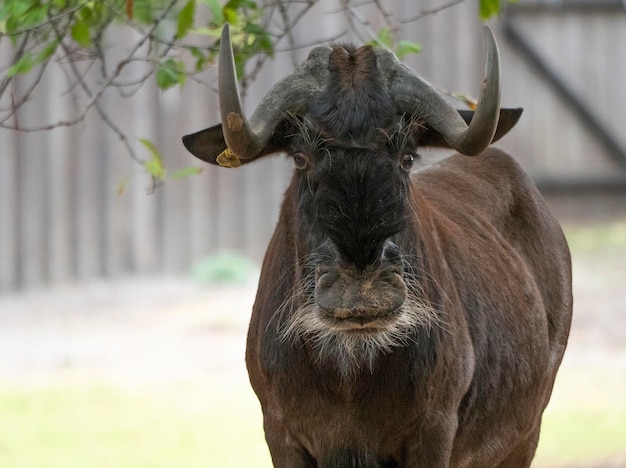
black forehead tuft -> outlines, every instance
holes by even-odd
[[[336,45],[330,55],[329,62],[330,77],[325,89],[314,96],[309,111],[311,120],[323,129],[327,138],[350,141],[356,145],[366,147],[382,137],[380,129],[386,128],[394,121],[396,114],[395,103],[386,89],[377,67],[377,59],[372,46],[355,47]]]

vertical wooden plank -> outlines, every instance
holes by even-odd
[[[592,54],[593,60],[586,69],[588,77],[582,90],[588,100],[592,101],[595,110],[604,124],[621,146],[626,151],[626,134],[623,130],[626,126],[626,86],[622,85],[626,80],[626,28],[626,15],[606,14],[596,15],[592,22],[593,32],[588,49],[599,52]],[[578,34],[584,38],[586,22],[581,18],[578,25]],[[581,60],[586,59],[588,54],[581,54]],[[590,92],[590,84],[593,84],[593,93]]]
[[[74,128],[61,127],[47,133],[48,141],[47,149],[49,190],[47,199],[41,201],[48,205],[50,214],[48,228],[49,274],[51,284],[70,280],[75,274],[74,268],[75,242],[73,227],[75,221],[72,206],[72,192],[75,188],[72,178],[74,159],[72,149],[72,142],[77,136]],[[54,67],[48,71],[49,75],[47,80],[51,85],[49,91],[49,105],[43,106],[47,111],[47,118],[50,123],[68,120],[72,117],[72,99],[62,91],[68,87],[64,75],[58,68]]]
[[[20,181],[18,177],[18,160],[17,133],[10,130],[0,129],[0,147],[2,151],[0,158],[0,293],[16,289],[18,285],[19,265],[18,239],[19,235],[19,222],[18,197]],[[12,51],[13,50],[8,38],[0,38],[0,57],[3,57],[2,62],[3,68],[9,65],[8,58],[13,56]],[[5,108],[10,106],[10,90],[6,90],[0,101],[0,105]]]
[[[528,136],[534,134],[534,128],[533,107],[531,103],[537,84],[536,77],[532,75],[523,62],[521,56],[518,51],[510,47],[509,43],[499,35],[498,40],[501,53],[506,59],[501,68],[501,74],[504,90],[502,97],[502,107],[520,107],[524,109],[521,119],[511,132],[501,140],[497,142],[496,146],[508,152],[528,171],[533,167],[536,156],[532,148],[534,138]]]
[[[442,67],[447,76],[451,78],[451,83],[447,89],[449,93],[458,93],[469,96],[474,99],[478,99],[482,82],[486,52],[484,36],[481,23],[477,14],[477,6],[471,2],[465,2],[451,8],[449,13],[452,35],[449,45],[451,50],[442,54],[447,56],[448,60]],[[466,109],[467,105],[463,102],[450,96],[449,101],[456,109]]]
[[[226,250],[241,251],[244,249],[245,241],[245,217],[247,213],[247,207],[240,200],[245,200],[247,191],[245,183],[245,168],[240,168],[232,170],[228,170],[223,168],[215,168],[220,171],[216,178],[214,197],[215,195],[217,202],[213,218],[217,234],[217,248]]]
[[[139,173],[136,178],[136,182],[132,186],[132,197],[133,213],[130,221],[132,228],[132,255],[134,271],[141,273],[151,273],[157,271],[160,262],[159,219],[159,202],[162,195],[159,190],[150,192],[151,178],[147,173]],[[152,82],[146,82],[136,94],[133,100],[132,117],[132,132],[139,139],[144,138],[154,141],[158,133],[158,91]],[[150,152],[137,141],[136,146],[138,154],[147,159],[151,157]]]
[[[586,101],[586,96],[580,93],[587,65],[583,65],[580,60],[580,51],[584,50],[586,39],[579,34],[579,21],[582,17],[578,12],[557,17],[549,16],[544,19],[545,32],[550,31],[539,47],[548,50],[548,59],[558,73],[564,84],[579,96],[582,101]],[[558,115],[554,115],[554,120],[551,125],[554,130],[560,132],[565,130],[566,135],[558,140],[558,144],[561,151],[568,156],[569,162],[563,172],[573,173],[579,163],[581,153],[588,149],[587,143],[590,139],[576,118],[570,119],[559,119]],[[556,149],[553,145],[551,151],[547,156],[555,172],[561,164],[560,155],[554,153]],[[573,116],[573,112],[553,95],[553,108],[560,108],[559,114],[565,115],[569,114]],[[564,123],[566,128],[556,129],[561,126],[560,122]]]
[[[188,181],[169,180],[161,190],[163,216],[159,216],[161,220],[160,233],[162,238],[161,243],[162,268],[166,271],[181,271],[189,264],[191,253],[190,210]],[[182,134],[178,123],[184,112],[180,104],[182,95],[181,90],[177,88],[159,92],[160,112],[159,116],[157,140],[163,156],[168,173],[173,173],[185,167],[186,160],[181,156],[184,149],[181,140]]]
[[[13,290],[18,287],[19,267],[19,220],[18,197],[20,180],[18,170],[18,163],[17,132],[1,129],[0,134],[0,147],[2,147],[2,155],[0,159],[0,292]]]
[[[256,165],[254,175],[256,182],[256,188],[249,196],[246,234],[246,251],[250,258],[258,262],[262,260],[278,220],[279,211],[284,192],[290,181],[293,173],[293,162],[283,155],[272,157]]]
[[[260,251],[266,246],[269,239],[267,225],[269,218],[273,218],[273,207],[276,201],[272,199],[269,187],[278,180],[272,172],[272,163],[267,156],[264,160],[247,167],[242,168],[246,190],[241,201],[246,207],[244,221],[242,245],[241,250],[249,257],[258,259]]]
[[[626,83],[626,48],[622,45],[626,43],[626,15],[613,15],[608,20],[611,29],[604,30],[604,51],[609,60],[606,61],[606,65],[602,72],[607,84],[604,88],[607,92],[606,98],[608,117],[608,123],[620,142],[623,148],[626,148],[626,133],[623,128],[626,128],[626,112],[624,109],[626,101],[626,86],[613,86],[612,83]]]
[[[99,181],[100,176],[99,151],[100,136],[103,128],[98,116],[93,111],[88,114],[83,122],[77,126],[76,130],[80,136],[75,147],[76,155],[75,164],[75,173],[76,201],[75,205],[76,215],[76,263],[77,277],[83,281],[101,276],[103,270],[101,246],[102,232],[102,213],[100,209],[99,198],[101,197]]]
[[[200,175],[187,180],[189,199],[188,204],[189,208],[190,250],[190,261],[191,265],[205,257],[212,251],[216,249],[217,243],[217,232],[215,226],[215,213],[218,201],[214,188],[220,173],[220,169],[201,161],[190,154],[184,148],[179,138],[183,136],[219,123],[219,116],[216,95],[205,88],[199,86],[192,90],[186,90],[182,97],[183,103],[180,107],[186,117],[184,124],[180,126],[180,134],[175,137],[180,145],[179,155],[184,164],[202,167],[203,171]]]
[[[144,169],[131,158],[118,136],[111,131],[104,129],[101,150],[107,159],[107,167],[103,180],[104,216],[104,271],[106,275],[113,276],[133,272],[132,239],[133,201],[135,185],[140,185],[142,189],[146,191],[145,180],[138,181],[136,174]],[[119,128],[128,132],[128,137],[133,139],[132,126],[132,116],[135,105],[134,99],[124,99],[112,90],[105,94],[102,104],[106,112]]]
[[[521,106],[526,108],[524,117],[530,124],[530,131],[526,135],[532,135],[532,138],[527,138],[524,150],[525,155],[532,155],[531,163],[530,172],[542,173],[549,168],[549,155],[553,151],[550,147],[552,138],[555,132],[553,128],[555,116],[553,112],[555,103],[553,95],[540,76],[524,63],[524,70],[527,75],[516,77],[516,83],[524,88],[525,94],[520,98]],[[545,44],[550,41],[554,32],[546,28],[546,24],[541,15],[532,14],[516,21],[517,27],[524,38],[532,38],[534,47],[538,44]],[[528,86],[524,86],[524,78],[528,79]],[[546,53],[545,46],[541,52]]]
[[[47,176],[49,164],[47,134],[40,132],[26,132],[22,131],[17,134],[18,169],[17,176],[20,181],[18,187],[18,251],[20,266],[18,282],[25,288],[39,286],[45,282],[47,277],[47,237],[48,233],[47,212],[48,181]],[[17,119],[23,127],[34,127],[44,123],[45,119],[38,110],[38,104],[42,102],[30,101],[18,111]],[[32,76],[24,76],[17,80],[16,86],[17,94],[28,86],[32,80]],[[42,86],[47,82],[43,80]],[[48,105],[46,101],[42,105]]]
[[[18,222],[17,197],[19,181],[18,177],[17,160],[18,154],[17,150],[16,133],[5,129],[0,129],[0,145],[2,152],[0,159],[0,292],[9,291],[17,287],[18,251],[18,233],[17,226]],[[8,58],[12,56],[12,48],[8,38],[0,38],[0,55],[3,59],[1,64],[3,68],[9,65]],[[6,91],[0,100],[0,104],[4,109],[10,105],[10,95]]]
[[[110,172],[110,162],[112,154],[118,154],[118,152],[112,151],[108,144],[112,131],[107,127],[100,123],[97,136],[94,166],[96,171],[94,189],[96,193],[94,203],[94,208],[98,215],[98,221],[96,247],[98,254],[98,276],[102,276],[106,274],[106,270],[108,251],[108,244],[106,238],[106,227],[110,220],[108,216],[107,202],[108,194],[111,189]],[[102,118],[98,114],[98,118],[101,122]]]

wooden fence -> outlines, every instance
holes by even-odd
[[[205,166],[201,175],[170,182],[149,194],[150,178],[131,160],[118,137],[105,127],[93,111],[78,125],[45,132],[29,133],[0,130],[0,291],[57,283],[133,273],[180,272],[209,255],[223,249],[236,250],[260,261],[276,221],[281,195],[291,175],[291,163],[279,156],[234,171]],[[508,19],[556,73],[622,148],[626,148],[626,18],[622,9],[524,9],[523,1]],[[502,105],[526,108],[518,127],[498,145],[515,154],[533,177],[543,180],[609,179],[624,170],[611,152],[590,130],[518,47],[511,47],[503,31],[503,19],[490,22],[497,34],[501,50],[504,87]],[[179,137],[218,122],[216,95],[206,87],[190,82],[183,88],[162,92],[150,83],[125,100],[112,92],[105,95],[103,104],[118,125],[135,138],[149,138],[157,144],[170,171],[198,163],[184,150]],[[405,61],[409,66],[441,89],[476,94],[480,86],[484,52],[476,1],[469,1],[402,26],[401,37],[424,44],[424,52]],[[41,84],[40,93],[17,117],[21,123],[38,124],[68,118],[79,105],[75,92],[67,93],[65,77],[50,71]],[[341,16],[329,13],[337,9],[337,2],[322,0],[297,32],[301,42],[311,43],[334,35],[347,27]],[[283,53],[261,74],[251,89],[246,102],[249,111],[277,79],[293,69],[288,53]],[[430,2],[401,1],[383,2],[398,21],[419,16]],[[365,6],[358,11],[376,30],[382,23]],[[0,44],[0,53],[7,58],[11,52],[5,39]],[[134,140],[135,151],[147,157],[146,149]],[[307,48],[296,52],[300,60],[306,58]],[[27,80],[21,80],[16,86],[28,86]]]

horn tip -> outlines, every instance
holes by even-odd
[[[482,28],[485,39],[490,42],[496,43],[495,35],[494,34],[492,28],[487,25],[483,25]]]
[[[221,37],[222,41],[230,41],[230,26],[229,22],[225,22],[222,29]]]

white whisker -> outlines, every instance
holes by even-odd
[[[302,342],[308,344],[315,354],[314,359],[319,363],[331,362],[335,365],[343,378],[347,379],[361,369],[373,370],[377,358],[382,354],[389,354],[398,348],[408,346],[411,342],[415,342],[418,328],[430,329],[439,325],[441,321],[434,308],[410,293],[404,303],[392,318],[387,318],[380,327],[355,331],[341,328],[334,319],[325,316],[324,312],[310,299],[291,312],[281,327],[279,337],[284,341]]]

